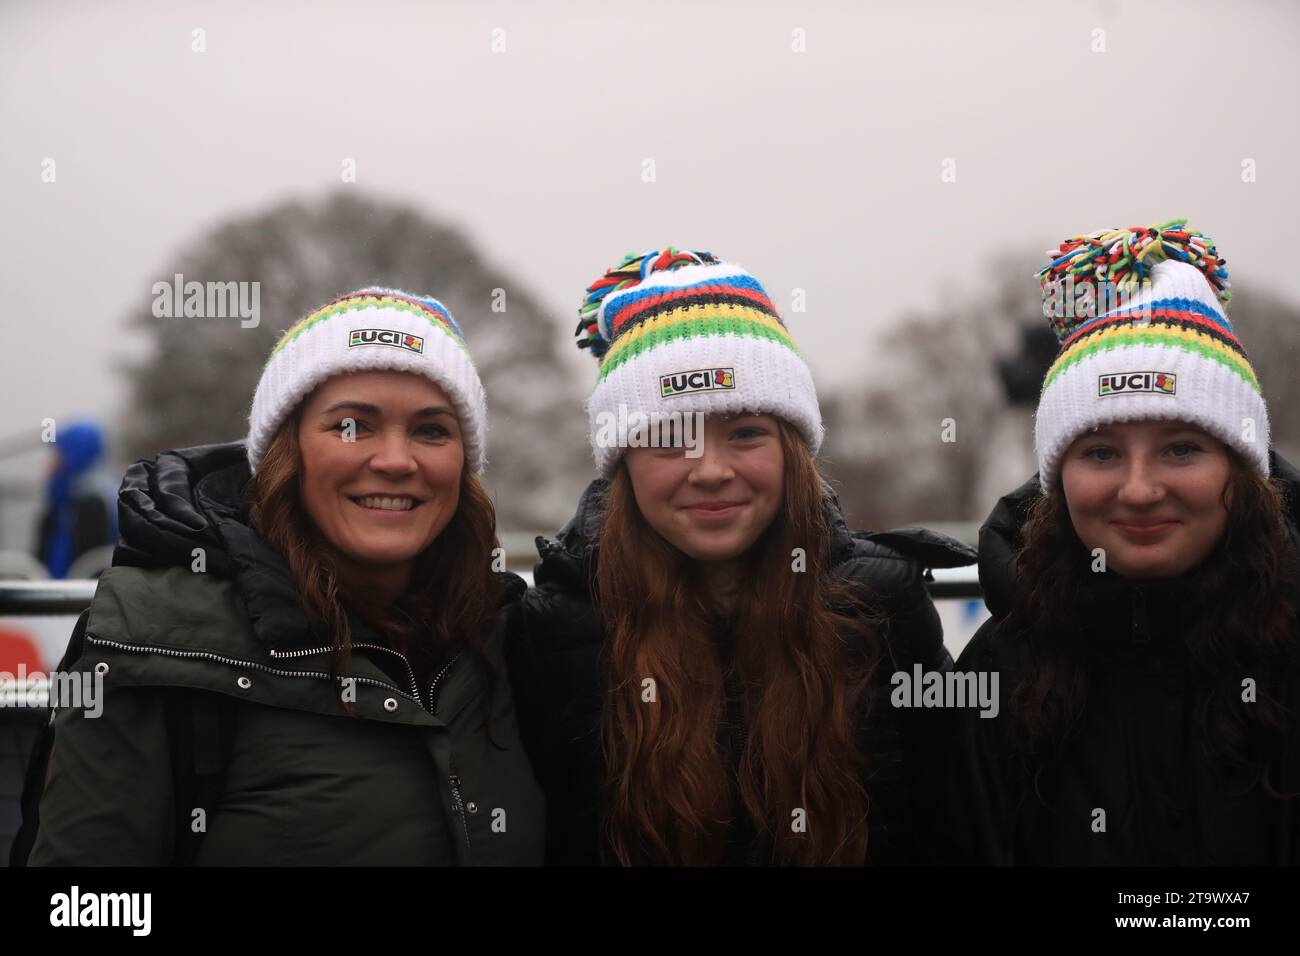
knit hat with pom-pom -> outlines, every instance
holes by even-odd
[[[1048,492],[1057,480],[1064,452],[1081,434],[1108,423],[1157,420],[1184,421],[1202,428],[1238,452],[1264,476],[1268,476],[1269,421],[1257,377],[1221,305],[1230,299],[1228,272],[1212,241],[1180,219],[1149,227],[1104,230],[1068,239],[1048,254],[1052,261],[1038,273],[1044,292],[1044,313],[1062,345],[1046,376],[1036,413],[1035,438],[1041,486]]]
[[[822,443],[823,425],[811,374],[765,290],[751,274],[706,252],[681,251],[671,247],[628,257],[589,287],[580,310],[578,347],[589,348],[600,364],[597,382],[587,403],[592,448],[600,475],[609,477],[625,449],[609,439],[612,423],[633,413],[768,414],[784,419],[799,431],[815,455]]]
[[[366,288],[332,301],[302,318],[281,336],[266,362],[252,402],[246,446],[250,467],[255,473],[278,428],[317,386],[337,374],[391,369],[421,375],[443,388],[455,408],[463,437],[466,465],[476,473],[485,468],[486,396],[460,330],[447,308],[436,299],[386,288]]]

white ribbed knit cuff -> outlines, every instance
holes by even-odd
[[[1048,493],[1058,478],[1062,457],[1074,440],[1091,429],[1109,423],[1158,420],[1184,421],[1197,425],[1242,454],[1264,475],[1268,476],[1269,422],[1265,403],[1259,392],[1226,365],[1179,348],[1160,345],[1141,345],[1096,351],[1062,372],[1041,395],[1035,422],[1035,439],[1041,486]],[[1176,376],[1175,395],[1141,392],[1099,396],[1099,378],[1106,373],[1168,372]]]
[[[338,374],[382,370],[402,371],[422,375],[444,389],[455,408],[463,437],[467,466],[479,473],[486,467],[486,400],[481,381],[467,353],[450,334],[418,314],[387,308],[354,309],[330,317],[304,330],[271,358],[259,382],[250,411],[247,450],[251,468],[255,471],[280,425],[286,420],[300,402],[320,384]],[[396,346],[376,344],[349,346],[351,330],[380,329],[413,335],[423,339],[423,351],[419,353]]]
[[[625,448],[600,446],[599,441],[603,415],[618,417],[620,406],[644,415],[697,412],[711,414],[762,413],[783,418],[800,431],[815,455],[820,450],[824,432],[815,388],[810,371],[801,357],[787,346],[765,339],[725,335],[696,337],[673,341],[653,348],[623,363],[598,384],[587,403],[592,450],[600,476],[609,477]],[[698,370],[733,368],[735,387],[666,397],[661,394],[661,376]],[[673,277],[688,271],[685,267],[673,273]]]

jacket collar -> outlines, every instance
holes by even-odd
[[[152,461],[137,461],[128,470],[119,494],[119,517],[122,539],[114,554],[113,564],[152,568],[194,565],[199,548],[206,572],[234,580],[246,606],[254,634],[265,645],[293,650],[323,643],[312,631],[299,601],[292,575],[285,560],[252,529],[242,497],[251,476],[243,441],[168,451]],[[355,643],[380,641],[377,635],[359,618],[351,617]]]

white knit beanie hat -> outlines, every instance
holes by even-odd
[[[286,331],[271,352],[258,383],[250,413],[246,445],[250,467],[255,473],[278,428],[319,384],[336,375],[364,371],[389,370],[420,374],[442,387],[454,405],[462,431],[467,465],[476,473],[485,468],[486,400],[484,390],[466,347],[462,333],[449,312],[437,299],[384,288],[370,287],[346,295],[309,314]]]
[[[588,288],[580,314],[578,347],[589,348],[601,364],[597,383],[587,403],[592,448],[600,476],[609,477],[625,449],[602,439],[609,423],[632,412],[647,416],[674,412],[714,414],[761,413],[780,417],[798,429],[815,455],[820,448],[824,434],[817,396],[809,369],[761,284],[741,267],[721,261],[708,252],[684,252],[671,247],[629,257]]]
[[[1047,254],[1054,260],[1038,274],[1044,286],[1045,313],[1063,347],[1046,375],[1036,415],[1035,438],[1041,487],[1049,492],[1058,478],[1064,452],[1081,434],[1108,423],[1156,420],[1189,422],[1200,427],[1240,453],[1263,477],[1269,474],[1269,419],[1256,375],[1220,303],[1230,299],[1228,273],[1212,241],[1180,219],[1149,227],[1105,230],[1071,238]],[[1079,302],[1103,303],[1118,298],[1123,304],[1116,308],[1062,309]]]

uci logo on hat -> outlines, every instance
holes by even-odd
[[[734,368],[717,368],[696,370],[660,375],[661,397],[665,398],[704,391],[735,388]]]
[[[1099,397],[1139,392],[1172,395],[1176,394],[1176,376],[1172,373],[1149,371],[1145,372],[1113,373],[1099,375],[1098,393]]]
[[[424,339],[418,336],[392,330],[372,329],[350,330],[349,341],[349,348],[365,345],[384,345],[402,348],[418,353],[423,353]]]

